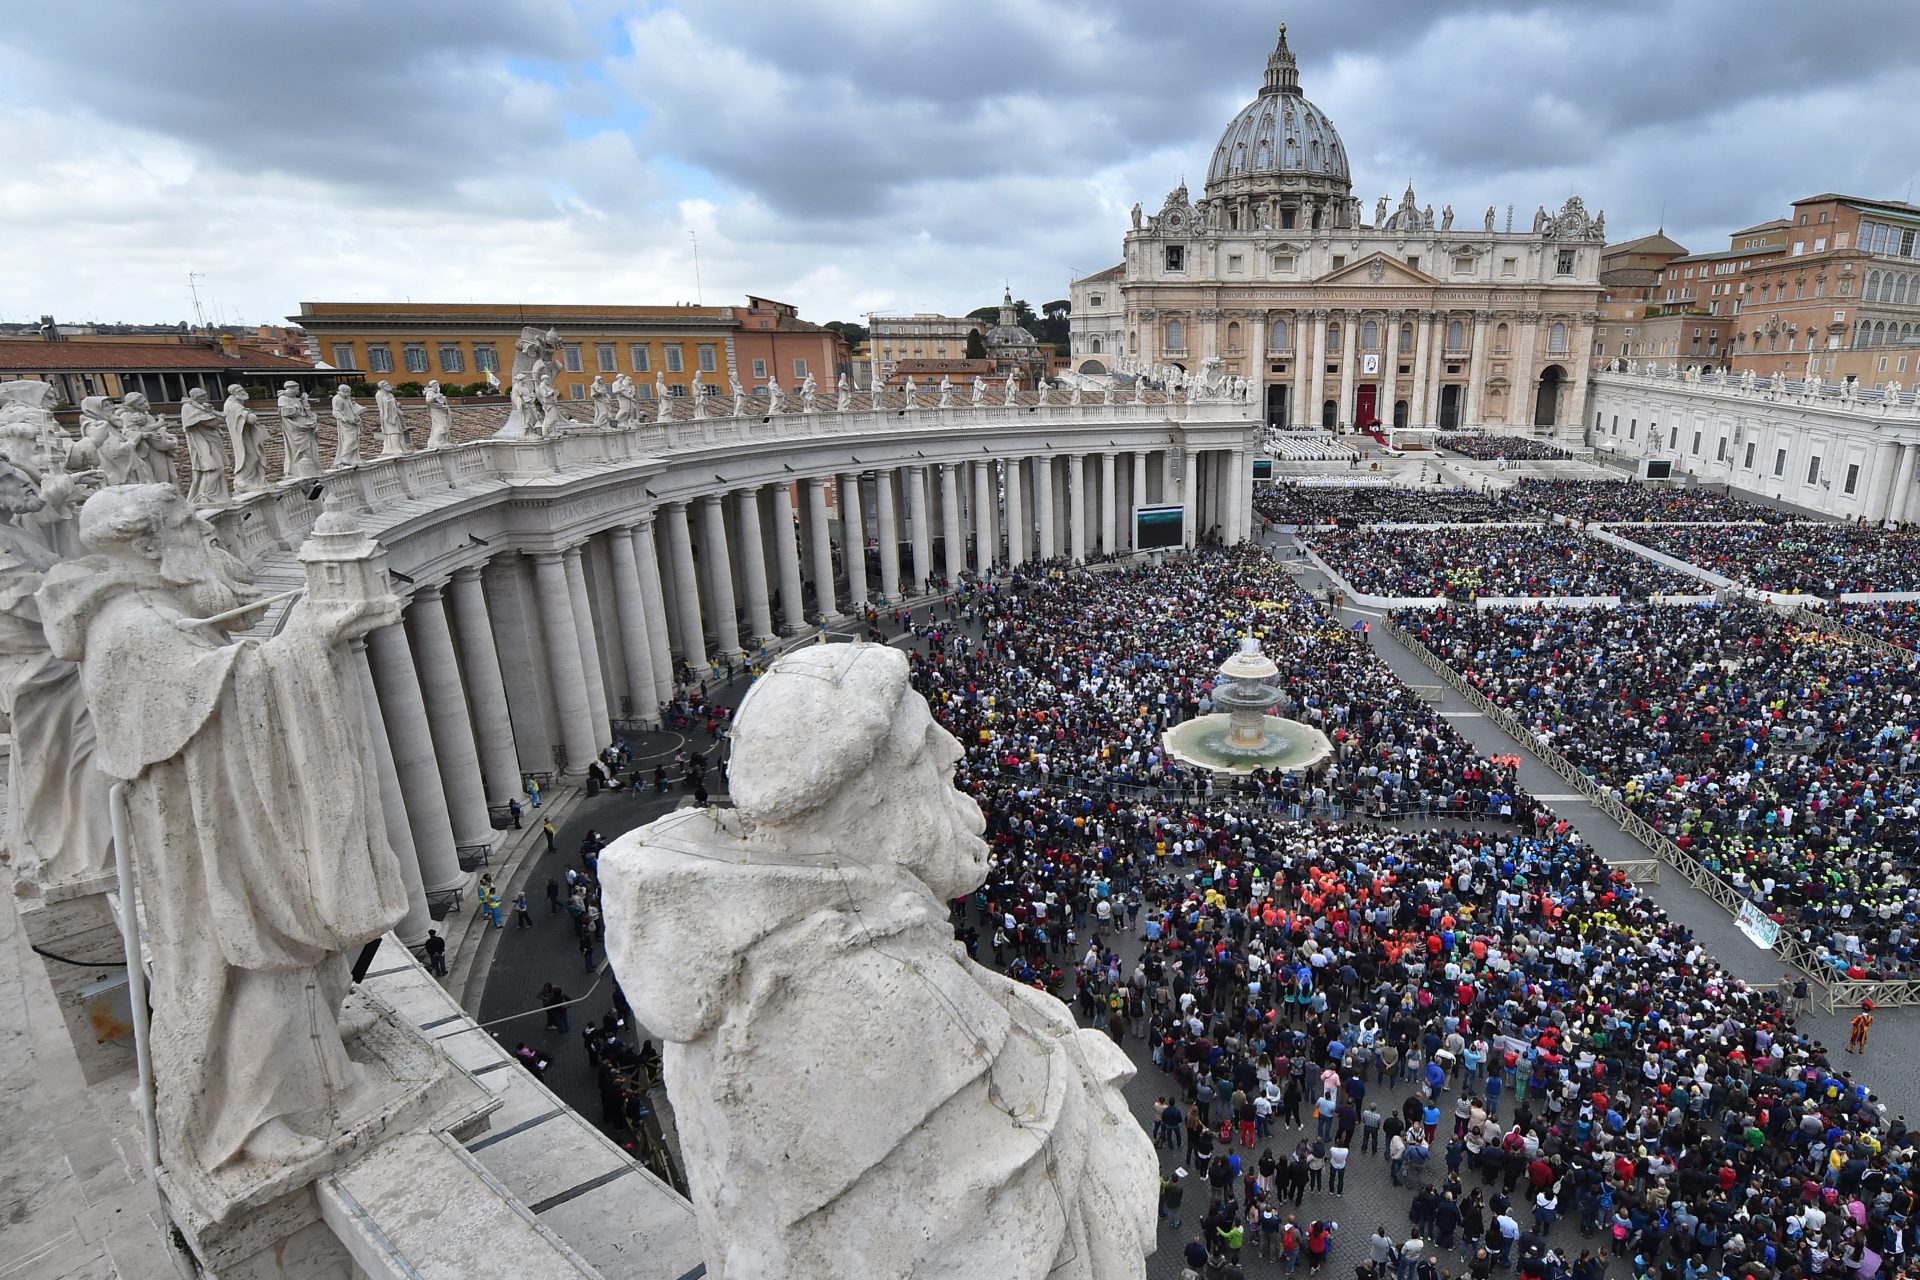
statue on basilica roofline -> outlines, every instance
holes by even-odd
[[[845,373],[840,373],[836,382],[836,410],[844,412],[850,408],[851,392],[848,378]]]
[[[1485,215],[1484,226],[1486,232],[1491,233],[1495,231],[1496,227],[1496,206],[1489,206]]]
[[[429,420],[429,431],[425,448],[432,449],[444,448],[451,443],[452,412],[450,402],[437,380],[430,380],[423,393]],[[611,399],[597,374],[594,380],[596,391],[594,403],[596,425],[611,426]],[[604,410],[605,422],[601,419]]]
[[[803,381],[800,394],[801,398],[801,409],[804,414],[812,414],[816,412],[817,383],[813,372],[808,372]]]
[[[614,425],[618,428],[627,428],[637,425],[640,420],[640,410],[635,386],[632,379],[623,371],[615,377],[611,390],[615,403]]]
[[[732,399],[732,417],[747,417],[747,393],[737,376],[730,375],[729,380]]]
[[[354,398],[350,384],[343,382],[339,384],[331,402],[331,413],[335,426],[335,447],[332,466],[337,467],[357,464],[360,460],[361,433],[364,420],[364,411]]]
[[[1450,203],[1444,206],[1442,213],[1441,231],[1451,231],[1454,219],[1454,211]]]
[[[212,404],[204,387],[193,387],[180,405],[180,419],[188,450],[191,472],[188,500],[198,507],[223,506],[230,501],[226,455],[221,439],[225,425],[223,416]]]

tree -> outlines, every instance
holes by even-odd
[[[854,322],[832,321],[822,326],[838,333],[851,345],[857,346],[868,341],[870,336],[868,328]]]
[[[968,331],[966,342],[966,359],[987,359],[987,352],[984,340],[978,329]]]

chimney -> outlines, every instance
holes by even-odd
[[[237,356],[239,352],[238,343],[233,334],[222,329],[217,335],[222,353],[229,356]]]
[[[40,320],[40,332],[44,342],[59,342],[59,334],[53,316],[49,314],[43,314]]]

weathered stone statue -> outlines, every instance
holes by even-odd
[[[813,372],[808,372],[803,381],[800,393],[801,403],[801,409],[804,414],[812,414],[816,412],[817,383]]]
[[[638,424],[640,420],[640,410],[635,385],[630,377],[624,372],[617,375],[612,383],[611,392],[614,402],[614,427],[627,428]]]
[[[1017,384],[1015,371],[1009,369],[1005,381],[1003,406],[1011,406],[1015,404]]]
[[[1495,206],[1489,206],[1486,212],[1484,222],[1484,228],[1486,232],[1490,233],[1494,231],[1496,226],[1496,210]]]
[[[1541,233],[1547,228],[1548,216],[1543,205],[1538,207],[1533,222],[1533,229],[1535,233]]]
[[[0,710],[7,718],[12,738],[7,822],[17,877],[43,891],[61,884],[100,883],[113,872],[107,781],[95,765],[95,733],[80,682],[79,667],[50,651],[35,594],[59,557],[44,538],[45,530],[21,526],[44,509],[30,473],[10,463],[0,463]]]
[[[657,421],[665,422],[671,418],[671,396],[663,374],[656,372],[655,395],[657,406]]]
[[[1102,387],[1101,404],[1105,407],[1111,407],[1114,402],[1114,386],[1110,377]]]
[[[882,645],[808,646],[780,657],[739,707],[730,775],[736,810],[683,810],[618,839],[601,857],[609,954],[639,1021],[659,1036],[709,1274],[739,1280],[810,1276],[1112,1280],[1140,1277],[1155,1237],[1157,1158],[1119,1091],[1134,1069],[1106,1035],[1077,1028],[1059,1001],[972,962],[954,941],[946,904],[981,885],[988,866],[979,807],[951,784],[961,749],[910,686],[907,657]]]
[[[1441,231],[1450,231],[1454,220],[1454,212],[1450,203],[1443,206],[1441,221]]]
[[[983,402],[985,379],[976,375],[972,381],[970,391],[970,400],[972,407],[977,408],[981,407]]]
[[[1382,195],[1377,199],[1374,221],[1374,226],[1376,230],[1384,228],[1388,217],[1388,196]]]
[[[194,386],[180,406],[180,420],[187,445],[191,474],[188,500],[198,506],[207,507],[224,505],[231,500],[227,474],[227,458],[220,439],[225,423],[221,412],[212,405],[204,388]]]
[[[331,401],[331,413],[336,429],[336,444],[332,465],[336,467],[357,464],[360,460],[361,435],[365,412],[354,398],[351,386],[344,382],[339,384]]]
[[[539,414],[536,434],[547,435],[556,434],[567,420],[563,410],[554,374],[550,369],[543,369],[536,380],[535,393]]]
[[[382,457],[402,455],[412,451],[406,437],[406,427],[401,407],[390,381],[382,380],[377,384],[375,398],[376,413],[382,437]]]
[[[291,480],[317,477],[322,473],[318,463],[318,419],[306,395],[296,381],[286,381],[277,398],[281,420],[284,455],[283,478]]]
[[[747,416],[747,392],[737,377],[729,377],[732,400],[732,416],[738,418]]]
[[[695,419],[708,416],[705,403],[706,393],[701,380],[700,371],[696,369],[692,375],[689,390],[689,394],[692,401],[692,415]]]
[[[376,1086],[347,1055],[338,1022],[354,952],[398,923],[407,911],[399,864],[386,839],[378,781],[371,773],[363,690],[346,643],[400,619],[400,601],[385,589],[315,598],[314,586],[270,641],[226,639],[248,614],[216,620],[253,596],[245,569],[216,545],[211,527],[170,486],[138,485],[102,490],[82,507],[79,535],[90,556],[55,565],[36,596],[53,654],[79,663],[102,772],[124,784],[153,966],[151,1038],[162,1158],[170,1176],[191,1187],[207,1186],[236,1163],[270,1176],[316,1158],[366,1107]]]
[[[951,380],[947,375],[943,374],[938,387],[938,397],[937,406],[944,409],[952,407],[952,391]]]
[[[130,392],[123,397],[120,405],[110,410],[111,434],[117,438],[117,448],[102,447],[103,464],[112,455],[119,465],[108,463],[109,479],[118,471],[128,483],[174,483],[173,455],[176,443],[165,422],[152,412],[148,398],[140,392]]]
[[[904,408],[912,409],[917,406],[917,390],[912,374],[907,374],[903,386],[904,398]]]
[[[428,414],[429,430],[425,448],[432,449],[443,448],[451,443],[452,416],[450,403],[437,380],[430,380],[422,393]]]
[[[843,373],[838,376],[836,383],[836,409],[842,412],[849,411],[851,400],[851,393],[847,375]]]
[[[241,384],[229,384],[223,410],[227,425],[233,461],[233,489],[238,496],[265,490],[268,486],[265,455],[266,429],[246,403],[246,388]]]
[[[612,394],[602,377],[596,373],[589,386],[588,395],[591,409],[593,426],[604,430],[612,427],[614,419],[614,404]]]
[[[776,416],[784,413],[784,407],[782,391],[777,378],[769,378],[766,390],[768,401],[767,412],[769,416]]]

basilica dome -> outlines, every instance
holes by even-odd
[[[1241,179],[1266,179],[1258,187],[1335,189],[1342,194],[1350,192],[1350,176],[1345,149],[1329,117],[1300,93],[1296,61],[1287,45],[1284,24],[1277,46],[1268,63],[1265,83],[1258,96],[1235,116],[1225,130],[1210,163],[1206,182],[1208,196],[1225,194],[1225,184]]]

